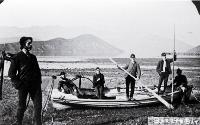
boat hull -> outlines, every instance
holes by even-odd
[[[116,92],[115,96],[116,94],[116,99],[83,99],[71,94],[65,94],[56,90],[53,90],[53,93],[52,98],[53,102],[58,104],[65,105],[72,107],[80,108],[84,107],[99,108],[119,108],[144,106],[148,105],[152,105],[160,103],[154,96],[148,93],[149,94],[143,94],[139,92],[136,92],[134,95],[134,100],[128,101],[127,100],[125,95],[126,94],[122,92],[117,94]],[[171,94],[169,93],[170,94],[160,96],[165,100],[170,102],[171,98]],[[174,99],[180,98],[179,97],[179,92],[174,92]],[[115,94],[111,94],[112,96]]]

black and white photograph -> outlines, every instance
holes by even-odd
[[[0,0],[0,125],[200,125],[200,0]]]

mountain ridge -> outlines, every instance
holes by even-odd
[[[55,38],[45,41],[34,41],[33,43],[33,47],[32,51],[35,55],[42,56],[115,56],[121,53],[123,51],[109,44],[105,41],[93,35],[84,34],[77,37],[71,39],[67,39],[60,37]],[[19,51],[19,46],[18,42],[14,42],[12,43],[0,44],[0,46],[1,50],[5,49],[8,52],[15,53]]]

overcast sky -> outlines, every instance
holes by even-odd
[[[173,27],[175,23],[177,35],[177,39],[183,40],[188,43],[195,46],[199,45],[200,37],[200,17],[196,9],[190,0],[5,0],[0,6],[0,26],[14,26],[19,27],[42,26],[48,26],[55,25],[69,27],[86,27],[100,31],[96,34],[112,43],[116,44],[122,41],[117,41],[117,39],[131,39],[136,32],[149,34],[162,35],[166,37],[173,37]]]

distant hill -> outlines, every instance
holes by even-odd
[[[57,37],[61,37],[61,39],[65,39],[67,41],[72,41],[77,38],[78,41],[78,37],[75,37],[81,34],[86,34],[90,33],[95,35],[100,36],[111,44],[115,46],[124,52],[120,54],[120,57],[127,57],[131,54],[129,53],[134,53],[139,57],[160,57],[160,53],[165,52],[172,52],[173,50],[173,37],[169,37],[167,34],[151,32],[145,32],[144,30],[140,29],[134,30],[135,28],[134,27],[130,35],[125,32],[116,30],[113,32],[103,28],[103,30],[89,28],[87,27],[83,27],[79,26],[75,27],[50,26],[44,26],[22,27],[23,28],[15,27],[6,27],[0,26],[0,44],[2,43],[6,43],[17,42],[21,36],[31,36],[33,37],[35,41],[41,42],[45,42],[53,40],[58,40]],[[188,50],[194,47],[193,45],[190,45],[189,41],[195,41],[200,37],[193,34],[195,36],[193,37],[185,37],[180,39],[176,38],[176,52],[179,53],[183,53]],[[74,54],[79,51],[74,50],[73,52]],[[93,53],[95,53],[92,49]],[[83,46],[82,49],[83,51]],[[82,54],[84,53],[79,53]]]
[[[191,49],[190,49],[187,51],[185,52],[187,53],[195,55],[200,55],[200,45],[199,45],[195,47]]]
[[[187,52],[190,53],[200,53],[200,45],[197,46],[193,48],[188,50]]]
[[[121,53],[122,52],[121,50],[114,47],[103,40],[93,35],[87,34],[85,34],[71,39],[57,38],[45,41],[34,41],[33,43],[33,47],[32,52],[37,55],[42,56],[115,56]],[[19,44],[16,42],[12,43],[0,44],[0,48],[2,51],[4,48],[7,52],[16,53],[18,50],[19,52]]]

